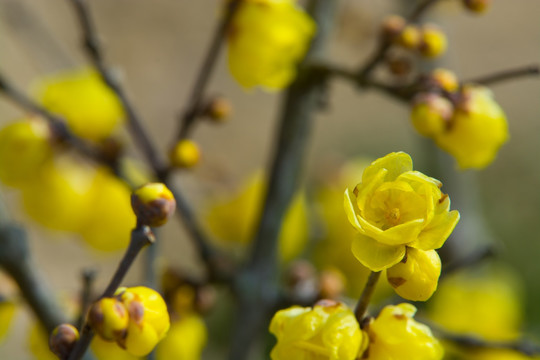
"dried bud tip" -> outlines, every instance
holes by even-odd
[[[147,225],[153,227],[157,227],[165,224],[169,218],[173,215],[176,207],[176,203],[172,193],[163,183],[148,183],[134,191],[131,197],[131,205],[139,223],[143,225]]]

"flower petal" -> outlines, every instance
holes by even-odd
[[[365,234],[370,237],[383,244],[391,246],[407,244],[416,240],[423,229],[424,223],[424,219],[417,219],[390,228],[386,230],[382,230],[373,225],[363,218],[359,216],[358,219],[358,223]]]
[[[366,168],[363,174],[362,181],[364,183],[370,182],[373,177],[378,174],[381,169],[387,169],[388,173],[386,177],[386,181],[392,181],[396,179],[399,175],[405,172],[413,170],[413,165],[411,157],[407,154],[403,152],[393,152],[383,157],[378,159],[371,163],[371,165]]]
[[[344,196],[344,206],[345,212],[349,221],[358,231],[362,231],[362,229],[357,219],[357,208],[354,201],[353,202],[353,197],[348,187],[345,191]]]
[[[458,222],[460,218],[460,214],[456,209],[447,213],[443,213],[436,215],[428,225],[419,235],[417,240],[408,245],[408,246],[422,250],[431,250],[440,248],[450,235]]]
[[[358,233],[352,243],[351,249],[355,257],[365,266],[374,271],[380,271],[396,264],[405,256],[405,251],[406,247],[404,245],[390,246],[382,244],[367,236]]]

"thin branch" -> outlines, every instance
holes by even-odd
[[[87,313],[92,301],[93,287],[96,275],[96,269],[84,269],[81,274],[82,284],[82,288],[80,298],[80,314],[77,320],[76,325],[77,329],[81,330],[84,324],[85,320],[86,313]]]
[[[355,317],[361,325],[363,319],[365,315],[370,301],[376,287],[376,285],[380,277],[381,272],[376,272],[372,271],[369,276],[360,298],[355,309]]]
[[[100,298],[108,297],[112,297],[117,289],[120,285],[136,257],[145,246],[152,244],[155,240],[154,236],[149,227],[145,226],[138,226],[132,231],[130,243],[125,253],[107,287]],[[87,322],[82,328],[81,335],[74,348],[70,354],[68,360],[76,360],[81,358],[86,351],[94,335],[93,331]]]
[[[178,138],[182,139],[187,137],[199,114],[200,108],[202,104],[204,93],[217,61],[225,38],[227,34],[232,20],[242,0],[233,0],[228,2],[225,12],[214,32],[213,36],[191,92],[186,108],[181,118],[181,123]]]
[[[505,81],[517,79],[523,77],[536,76],[540,75],[540,65],[536,64],[531,64],[533,65],[524,66],[516,68],[500,71],[490,74],[462,81],[463,84],[469,83],[473,83],[485,85],[493,85],[493,84]]]

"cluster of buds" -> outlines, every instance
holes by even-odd
[[[489,89],[478,85],[466,85],[460,86],[456,77],[452,72],[442,69],[437,69],[430,74],[426,81],[427,91],[419,93],[413,100],[411,115],[412,124],[421,135],[432,138],[438,146],[455,157],[461,168],[482,168],[488,165],[493,161],[500,146],[505,143],[508,138],[508,127],[505,114],[495,101]]]
[[[103,340],[116,342],[120,346],[133,355],[138,356],[144,356],[151,352],[160,340],[164,338],[170,326],[170,322],[166,304],[162,297],[154,290],[144,287],[135,287],[131,288],[122,288],[118,289],[115,296],[110,298],[102,298],[92,305],[88,317],[89,324]]]
[[[445,34],[435,25],[431,24],[427,24],[419,26],[414,24],[408,24],[405,19],[397,15],[391,15],[382,23],[382,33],[385,40],[406,49],[415,51],[424,57],[429,58],[434,58],[440,56],[446,51],[447,45],[447,39]]]

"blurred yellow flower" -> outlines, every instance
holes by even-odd
[[[0,344],[7,334],[10,327],[12,321],[16,312],[16,306],[15,302],[7,299],[0,298]]]
[[[198,315],[192,314],[191,315],[183,316],[178,320],[173,322],[166,337],[161,341],[156,350],[156,360],[167,360],[171,359],[182,360],[200,360],[202,351],[207,341],[207,330],[204,321]]]
[[[107,341],[103,339],[99,336],[95,336],[91,343],[90,348],[95,357],[99,360],[135,360],[142,359],[141,357],[135,356],[123,349],[115,342],[111,341]]]
[[[361,331],[352,311],[342,304],[334,301],[322,300],[312,308],[305,308],[294,306],[277,312],[272,319],[270,326],[270,332],[276,336],[277,342],[271,353],[272,360],[317,360],[321,359],[336,360],[355,360],[364,348],[362,344],[367,344],[367,340]]]
[[[78,69],[50,75],[39,80],[35,86],[35,93],[38,100],[45,108],[63,118],[74,133],[82,137],[94,140],[100,140],[110,135],[124,121],[124,112],[120,102],[112,91],[102,80],[99,74],[91,69]]]
[[[52,149],[50,141],[51,134],[48,124],[43,120],[39,118],[30,118],[17,121],[7,125],[0,130],[0,179],[4,184],[14,187],[20,187],[25,183],[29,181],[34,180],[40,168],[52,155]]]
[[[35,359],[40,360],[58,360],[57,356],[52,353],[49,348],[49,338],[47,332],[38,322],[34,322],[28,334],[27,341],[28,349]]]
[[[373,271],[380,271],[394,265],[404,258],[407,246],[426,251],[440,248],[453,230],[459,219],[459,212],[449,210],[450,198],[439,190],[442,184],[438,181],[412,169],[412,160],[408,154],[401,152],[389,154],[375,161],[365,169],[361,180],[352,193],[348,188],[345,192],[345,211],[349,221],[358,231],[352,245],[352,251],[358,260]]]
[[[216,239],[232,247],[240,245],[242,249],[252,240],[253,232],[259,218],[266,187],[262,174],[259,173],[246,182],[238,193],[231,197],[216,201],[209,209],[206,218],[210,230]],[[284,217],[279,237],[279,251],[282,261],[289,261],[298,255],[303,249],[307,241],[308,233],[308,227],[307,210],[303,193],[297,193]]]
[[[464,169],[473,168],[483,169],[494,160],[499,149],[508,139],[508,126],[505,114],[501,108],[495,101],[490,90],[480,86],[465,86],[460,93],[460,100],[451,119],[446,131],[439,134],[434,138],[437,145],[455,157],[460,168]]]
[[[371,360],[439,360],[443,358],[444,352],[443,348],[427,326],[417,322],[412,318],[416,312],[416,308],[411,304],[403,303],[396,306],[386,306],[381,312],[376,319],[371,322],[367,327],[370,343],[367,352],[368,356],[364,359]]]
[[[246,88],[251,88],[259,86],[270,89],[280,89],[289,85],[296,75],[296,67],[308,49],[310,41],[315,31],[315,22],[297,5],[295,0],[243,0],[232,21],[231,28],[228,38],[228,59],[230,71],[239,84]]]

